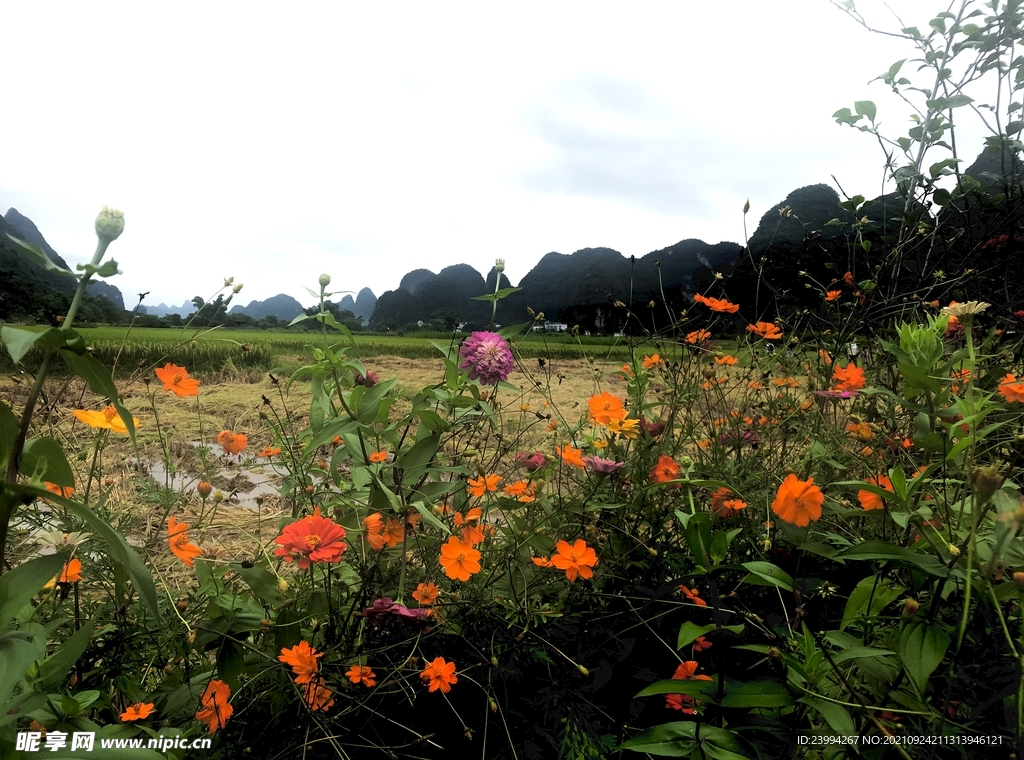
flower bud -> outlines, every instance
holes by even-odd
[[[960,556],[960,552],[959,548],[954,545],[950,544],[947,549],[951,557],[956,558]]]
[[[198,494],[204,499],[210,495],[212,491],[212,486],[210,482],[203,480],[198,483],[196,489]]]
[[[111,242],[119,237],[122,233],[124,229],[124,216],[123,212],[104,206],[95,221],[95,230],[98,237],[101,241]]]
[[[233,294],[237,294],[243,289],[244,285],[244,283],[238,283],[238,284],[234,286],[232,290]]]
[[[918,612],[920,605],[918,601],[912,598],[909,598],[904,601],[903,616],[908,619],[914,617]]]
[[[1024,572],[1018,571],[1013,573],[1013,581],[1018,588],[1024,590]]]
[[[279,592],[284,593],[288,590],[289,586],[288,582],[284,578],[279,578],[277,582],[277,588]]]
[[[498,274],[504,272],[505,268],[505,260],[502,258],[496,258],[494,268]]]
[[[499,663],[499,661],[497,657],[492,655],[491,659],[491,663],[493,667],[498,667]]]
[[[590,676],[590,672],[585,666],[578,664],[577,663],[577,667],[580,673],[585,676]]]
[[[980,496],[985,499],[989,498],[1002,487],[1005,477],[999,474],[998,469],[993,466],[982,467],[975,467],[970,471],[968,479],[970,483],[974,486]]]
[[[319,276],[319,283],[321,288],[325,288],[329,286],[331,279],[330,274],[324,273]]]

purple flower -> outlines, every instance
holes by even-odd
[[[856,391],[821,390],[823,391],[813,391],[816,396],[828,399],[845,399],[855,397],[860,394]]]
[[[547,464],[547,457],[541,452],[537,451],[531,454],[523,453],[519,453],[515,455],[516,461],[524,467],[529,472],[535,472]]]
[[[356,385],[361,385],[367,388],[371,388],[379,382],[379,379],[376,373],[372,371],[367,371],[366,376],[364,376],[358,372],[355,373],[354,381]]]
[[[602,474],[610,474],[618,470],[624,466],[624,463],[592,456],[582,457],[582,461],[593,470]]]
[[[484,385],[492,385],[506,380],[514,365],[514,359],[508,344],[496,333],[482,331],[472,333],[460,346],[459,355],[462,360],[459,369],[468,370],[470,379],[481,381]]]
[[[371,606],[363,610],[363,615],[372,627],[387,626],[403,627],[409,625],[414,627],[423,622],[428,612],[427,608],[411,610],[402,605],[396,603],[390,598],[382,598],[374,601]]]

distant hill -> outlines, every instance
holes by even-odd
[[[269,316],[273,316],[283,321],[289,321],[303,312],[303,308],[299,302],[290,296],[283,294],[279,294],[263,301],[252,300],[247,306],[237,305],[231,307],[229,314],[243,314],[257,320],[263,319]]]
[[[469,265],[457,264],[443,269],[437,274],[425,269],[415,270],[404,276],[398,289],[386,292],[377,301],[370,319],[370,326],[375,329],[399,329],[408,325],[423,322],[439,329],[451,329],[461,323],[485,323],[491,319],[492,307],[489,302],[472,300],[474,297],[493,292],[496,273],[493,267],[487,279]],[[511,287],[508,279],[502,274],[501,287]],[[499,320],[507,310],[503,302],[499,307]]]
[[[145,305],[145,313],[158,317],[162,317],[174,314],[184,317],[196,311],[196,307],[192,302],[187,300],[179,306],[168,305],[161,303],[155,306],[149,305]]]
[[[42,249],[49,259],[55,263],[71,271],[75,271],[47,242],[34,223],[15,209],[11,207],[4,216],[5,221],[16,230],[15,236]],[[125,308],[122,294],[119,289],[107,282],[100,280],[93,280],[87,285],[86,294],[106,297],[122,310]],[[66,292],[73,293],[75,288],[75,282],[69,278],[61,278],[62,282],[70,284],[70,288],[65,288]]]
[[[368,324],[372,315],[377,302],[377,298],[369,288],[363,288],[358,293],[354,300],[351,295],[345,295],[339,303],[341,309],[350,311],[362,319],[364,325]]]

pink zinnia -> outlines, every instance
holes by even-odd
[[[470,379],[478,380],[488,386],[506,380],[514,365],[514,358],[508,345],[500,335],[490,332],[482,331],[472,333],[462,344],[459,350],[459,355],[462,360],[459,369],[468,370]]]
[[[547,463],[547,457],[541,452],[537,451],[531,454],[523,453],[519,453],[515,455],[515,460],[529,472],[534,472],[538,470]]]
[[[611,474],[624,466],[624,463],[593,456],[582,457],[584,462],[588,467],[596,472],[603,474]]]

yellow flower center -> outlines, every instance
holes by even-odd
[[[304,538],[308,546],[314,547],[318,545],[322,540],[320,536],[314,534],[312,535],[308,535]]]
[[[172,384],[177,385],[185,379],[181,373],[176,373],[173,377]]]
[[[109,423],[118,415],[117,410],[111,405],[106,407],[103,412],[106,422]]]

